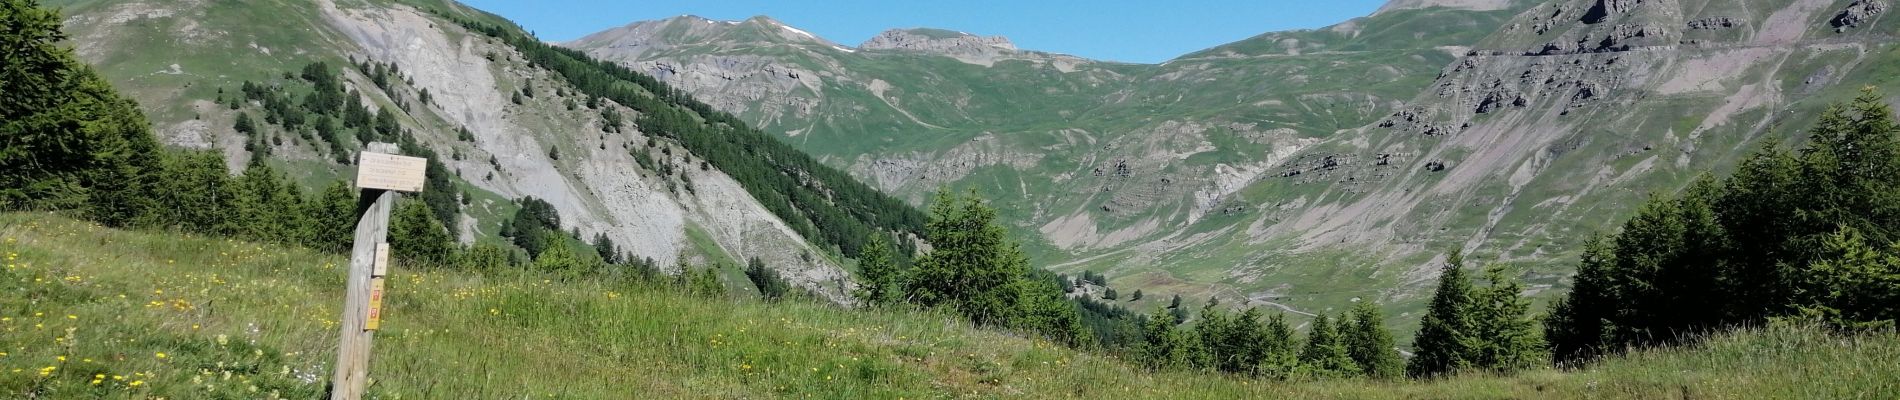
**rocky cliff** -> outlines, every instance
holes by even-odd
[[[509,200],[530,196],[553,203],[569,227],[587,238],[604,233],[626,250],[672,269],[676,258],[700,263],[758,257],[799,285],[840,301],[847,301],[848,273],[772,214],[735,181],[717,169],[680,167],[670,175],[641,166],[630,153],[647,150],[663,164],[686,166],[700,164],[700,158],[673,143],[636,130],[608,133],[602,109],[633,118],[634,110],[605,101],[598,110],[576,106],[590,101],[558,76],[527,63],[516,49],[412,5],[381,2],[259,2],[245,6],[193,7],[157,2],[83,3],[67,7],[67,24],[81,53],[145,105],[164,139],[172,145],[222,150],[234,160],[248,159],[243,140],[230,126],[236,112],[209,101],[235,92],[240,81],[270,79],[318,60],[341,66],[355,59],[399,67],[401,81],[384,91],[353,68],[342,68],[348,85],[371,105],[401,105],[400,125],[442,156],[463,188],[428,188],[469,192],[462,224],[468,240],[495,236],[497,225],[512,212]],[[277,143],[273,160],[302,180],[319,182],[349,176],[350,166],[336,164],[295,140]],[[478,18],[484,15],[449,1],[426,6]],[[149,43],[150,34],[180,32],[197,39]],[[150,72],[150,64],[180,59],[159,76]],[[464,128],[471,138],[458,138]]]

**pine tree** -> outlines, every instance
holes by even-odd
[[[715,264],[696,270],[685,270],[681,273],[687,277],[688,284],[687,289],[690,294],[707,297],[717,297],[724,296],[727,292],[725,285],[719,276],[719,266]]]
[[[1011,313],[1008,327],[1034,332],[1053,341],[1074,347],[1087,347],[1092,336],[1087,335],[1077,304],[1067,299],[1056,285],[1054,280],[1036,279],[1021,277],[1011,284],[1019,287],[1012,291],[1020,296],[1016,301],[1016,307]],[[1020,263],[1027,265],[1026,257],[1019,254],[1010,257],[1020,259]]]
[[[459,264],[464,268],[475,271],[486,272],[493,272],[500,271],[513,264],[510,253],[503,245],[485,241],[474,244],[458,258]]]
[[[1300,355],[1300,361],[1304,367],[1303,371],[1307,374],[1318,377],[1347,377],[1356,376],[1361,373],[1358,365],[1351,356],[1345,344],[1341,342],[1340,335],[1327,315],[1322,314],[1315,317],[1305,346]]]
[[[1529,314],[1530,301],[1519,296],[1523,286],[1514,279],[1506,277],[1502,265],[1493,265],[1485,270],[1484,276],[1489,286],[1475,291],[1473,298],[1471,348],[1467,359],[1473,367],[1496,372],[1509,372],[1533,367],[1547,358],[1542,338],[1538,336],[1534,322]]]
[[[561,224],[559,213],[550,203],[530,196],[517,201],[519,206],[516,214],[503,224],[500,235],[509,238],[517,246],[526,250],[530,258],[538,258],[539,254],[553,244],[562,243],[561,241],[549,241],[549,237],[560,238],[558,234]],[[550,237],[549,233],[555,233]]]
[[[953,196],[947,191],[941,191],[931,205],[930,220],[926,227],[926,235],[935,248],[916,262],[905,286],[911,299],[926,307],[946,306],[958,311],[980,324],[1002,324],[1017,305],[1019,285],[1012,284],[1026,274],[1027,266],[1012,242],[1007,241],[1004,229],[995,223],[996,212],[981,202],[973,193],[967,197]]]
[[[744,273],[759,291],[762,297],[768,301],[776,301],[787,295],[791,290],[791,285],[780,276],[777,271],[769,268],[758,257],[751,257]]]
[[[1234,343],[1230,338],[1235,321],[1220,309],[1209,305],[1201,311],[1199,320],[1194,327],[1193,331],[1199,342],[1201,353],[1193,360],[1195,367],[1230,372],[1225,366],[1237,363],[1232,346],[1243,345],[1245,343]]]
[[[1730,322],[1756,322],[1785,311],[1793,296],[1794,264],[1785,262],[1798,252],[1790,247],[1790,234],[1794,232],[1795,212],[1802,207],[1796,187],[1802,163],[1782,148],[1779,141],[1769,139],[1758,151],[1742,162],[1738,169],[1728,180],[1721,196],[1717,201],[1721,222],[1731,241],[1731,254],[1725,258],[1729,266],[1722,271],[1723,296],[1728,302],[1723,314]],[[1608,304],[1603,282],[1594,282],[1596,291],[1567,305],[1575,307],[1578,301],[1589,301],[1593,304]],[[1558,348],[1558,358],[1566,358],[1568,349]],[[1580,267],[1578,285],[1583,285],[1583,274]],[[1585,263],[1591,263],[1587,249]]]
[[[539,240],[546,245],[538,255],[534,256],[534,265],[536,269],[564,277],[576,277],[587,269],[586,263],[568,242],[569,239],[556,230],[543,230],[538,233],[543,238]]]
[[[226,221],[237,213],[234,199],[238,197],[230,178],[223,158],[216,153],[188,151],[166,154],[159,175],[167,177],[158,183],[153,199],[156,204],[181,205],[192,206],[158,207],[143,219],[143,223],[156,226],[173,228],[188,232],[211,235],[228,235],[231,224]]]
[[[1545,334],[1554,362],[1567,363],[1594,358],[1611,346],[1613,326],[1611,320],[1615,311],[1610,284],[1610,273],[1615,264],[1615,251],[1610,242],[1599,236],[1586,241],[1577,273],[1573,280],[1572,289],[1566,296],[1550,306],[1549,314],[1544,323]]]
[[[856,296],[870,305],[887,305],[894,304],[901,300],[899,296],[902,289],[898,286],[901,281],[901,272],[892,257],[892,250],[881,234],[874,234],[870,236],[864,249],[859,256],[861,283]]]
[[[1145,341],[1137,350],[1140,359],[1145,366],[1152,370],[1184,369],[1193,367],[1200,351],[1200,341],[1185,330],[1179,328],[1172,319],[1157,311],[1147,322],[1143,328]]]
[[[340,252],[349,247],[354,239],[355,225],[358,219],[357,203],[358,199],[357,191],[347,182],[338,180],[321,191],[317,198],[307,204],[315,227],[310,246],[325,251]]]
[[[236,118],[234,125],[234,131],[248,137],[257,133],[255,124],[248,113],[240,112]]]
[[[1877,248],[1869,244],[1862,233],[1851,227],[1844,227],[1824,243],[1824,258],[1804,270],[1804,286],[1813,293],[1811,302],[1801,307],[1802,315],[1833,326],[1850,330],[1873,330],[1892,329],[1900,318],[1900,245],[1889,245],[1884,248]]]
[[[623,261],[620,257],[620,252],[610,237],[608,237],[604,231],[596,234],[592,245],[602,261],[607,264],[619,264]]]
[[[1394,339],[1385,328],[1382,314],[1377,304],[1369,300],[1362,300],[1356,304],[1350,313],[1350,319],[1342,322],[1341,329],[1344,342],[1352,358],[1366,375],[1375,378],[1385,379],[1401,377],[1404,372],[1404,364],[1395,349]]]
[[[401,202],[392,218],[389,234],[389,241],[393,257],[410,262],[432,265],[438,265],[450,261],[455,246],[447,231],[425,204],[414,200]]]
[[[1463,257],[1461,251],[1453,250],[1442,270],[1438,285],[1414,342],[1415,355],[1407,364],[1406,371],[1409,376],[1416,378],[1434,377],[1466,368],[1469,361],[1466,357],[1470,354],[1471,310],[1473,301],[1471,283],[1463,270]]]
[[[1274,379],[1290,379],[1301,369],[1300,358],[1300,348],[1292,328],[1286,321],[1284,314],[1277,314],[1267,317],[1261,337],[1261,342],[1254,347],[1260,348],[1262,358],[1257,368],[1257,373],[1262,376]]]
[[[109,226],[128,224],[157,211],[151,201],[157,183],[152,174],[160,167],[159,148],[143,116],[133,102],[118,95],[104,79],[59,44],[66,39],[58,13],[28,0],[3,0],[0,9],[0,53],[0,97],[0,148],[0,194],[0,210],[35,209],[83,209],[86,215]]]

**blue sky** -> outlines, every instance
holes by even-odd
[[[1072,54],[1097,59],[1128,62],[1157,63],[1188,53],[1272,31],[1321,27],[1371,13],[1387,0],[1200,0],[1185,2],[1142,0],[974,0],[937,1],[803,0],[462,0],[466,4],[505,16],[536,32],[544,40],[564,41],[628,23],[690,14],[720,20],[740,20],[757,15],[768,15],[788,24],[851,47],[889,28],[930,27],[964,31],[977,34],[1007,36],[1021,48]]]

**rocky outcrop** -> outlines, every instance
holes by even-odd
[[[1732,17],[1722,16],[1718,16],[1692,20],[1686,24],[1686,28],[1692,30],[1718,30],[1738,27],[1746,22]]]
[[[863,50],[896,50],[928,52],[946,54],[964,54],[980,52],[1017,51],[1015,45],[1007,38],[1000,36],[978,36],[962,32],[955,32],[933,29],[894,29],[880,33],[859,46]]]
[[[1883,0],[1857,0],[1841,11],[1829,23],[1838,31],[1844,31],[1849,28],[1856,27],[1874,18],[1886,10],[1887,6]]]
[[[1601,23],[1617,15],[1629,13],[1642,4],[1645,0],[1595,0],[1594,4],[1586,10],[1579,21],[1585,24],[1596,24]]]
[[[994,64],[997,59],[1018,53],[1016,46],[1005,37],[997,36],[978,36],[966,33],[936,29],[889,29],[859,45],[859,50],[916,52],[946,56],[968,63],[989,66]]]

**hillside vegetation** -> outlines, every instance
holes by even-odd
[[[1347,381],[1273,382],[1186,372],[1147,373],[1114,359],[1080,353],[1049,343],[970,327],[955,316],[898,310],[849,311],[816,304],[698,296],[659,286],[626,286],[517,272],[479,273],[399,265],[392,272],[386,324],[374,347],[371,393],[378,398],[744,398],[777,397],[866,398],[1029,397],[1038,398],[1875,398],[1900,391],[1900,335],[1833,336],[1808,329],[1779,328],[1721,335],[1692,348],[1640,352],[1611,358],[1584,371],[1533,370],[1509,377],[1469,376],[1422,382]],[[44,213],[0,214],[0,253],[5,259],[0,288],[0,396],[23,398],[308,398],[321,392],[330,372],[345,260],[337,255],[239,241],[160,232],[126,232]]]

